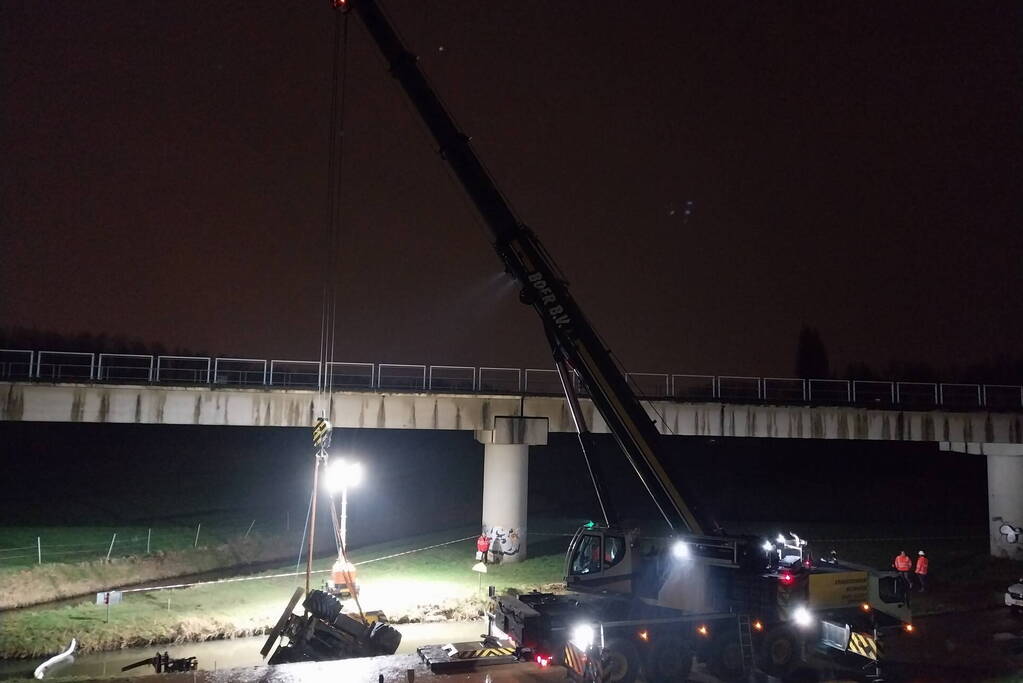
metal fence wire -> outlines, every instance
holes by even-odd
[[[19,529],[19,540],[0,545],[0,569],[23,568],[45,564],[107,560],[131,556],[140,556],[178,550],[198,550],[261,534],[280,534],[289,530],[290,522],[287,518],[272,520],[255,518],[250,520],[227,523],[214,521],[205,526],[199,521],[193,526],[167,526],[148,528],[135,527],[116,529],[97,528],[79,529],[73,527],[40,529],[29,544],[25,542],[26,537],[31,537],[33,532]]]

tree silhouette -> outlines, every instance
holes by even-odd
[[[796,363],[796,376],[802,378],[826,378],[830,375],[828,354],[819,332],[814,328],[804,325],[799,334]]]

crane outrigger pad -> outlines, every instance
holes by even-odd
[[[423,646],[417,649],[418,654],[434,673],[458,671],[470,671],[478,667],[518,662],[518,650],[510,641],[496,640],[476,641]]]

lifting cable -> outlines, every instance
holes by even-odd
[[[341,241],[341,185],[344,149],[345,95],[347,79],[348,36],[348,13],[337,11],[335,15],[329,131],[326,216],[323,237],[318,246],[327,253],[326,265],[322,274],[322,292],[317,387],[317,395],[320,405],[320,418],[329,419],[333,412],[333,368],[336,336],[337,286]],[[320,469],[328,462],[327,443],[321,443],[315,457],[313,483],[303,540],[308,539],[305,588],[308,593],[314,551],[317,504],[317,491]],[[341,537],[332,497],[330,502],[335,541]],[[347,558],[344,549],[339,547],[339,558]],[[345,573],[347,577],[347,559]]]
[[[329,135],[327,218],[324,229],[324,238],[321,245],[326,248],[327,256],[323,279],[319,354],[318,393],[321,399],[327,398],[324,418],[331,414],[333,382],[332,365],[335,359],[337,282],[340,259],[339,253],[341,246],[341,193],[345,127],[345,96],[347,80],[348,44],[348,13],[337,11],[335,15],[335,21]]]

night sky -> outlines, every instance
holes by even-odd
[[[801,325],[819,327],[836,369],[858,360],[880,368],[893,359],[923,361],[942,368],[1017,354],[1023,323],[1020,218],[1021,6],[1011,2],[785,3],[653,1],[618,3],[387,0],[389,13],[521,218],[535,229],[564,270],[583,309],[630,370],[789,376]],[[0,4],[2,118],[0,129],[0,325],[117,334],[224,355],[316,359],[320,323],[334,14],[327,1],[47,2],[3,0]],[[473,214],[354,15],[350,27],[338,314],[337,360],[550,367],[539,323],[506,282]]]

